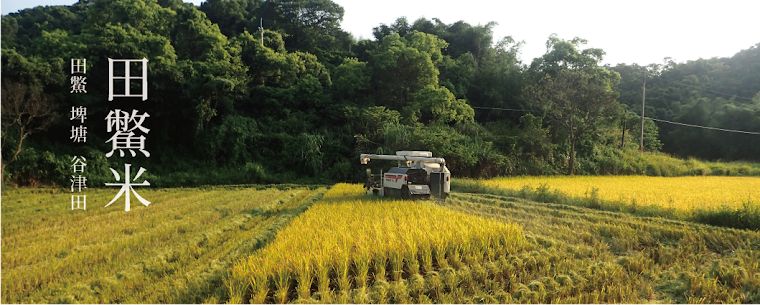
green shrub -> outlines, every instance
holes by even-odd
[[[267,176],[264,169],[261,165],[257,163],[247,162],[244,168],[245,177],[248,183],[256,184],[267,183]]]

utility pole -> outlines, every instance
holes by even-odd
[[[261,42],[261,46],[264,47],[264,33],[263,22],[263,18],[261,18],[260,21],[260,27],[258,28],[260,32]],[[262,74],[258,74],[261,76],[261,85],[265,85],[265,78]]]
[[[260,32],[261,36],[261,42],[262,48],[264,45],[264,34],[263,21],[263,17],[260,21],[260,27],[258,28]]]
[[[623,124],[623,126],[621,143],[621,147],[622,149],[625,145],[625,136],[627,125],[627,117],[624,113]],[[626,112],[627,114],[627,111]]]
[[[643,146],[644,122],[645,101],[646,81],[646,69],[643,77],[642,98],[642,105],[641,120],[641,124],[640,145],[640,152],[643,154],[644,149]]]

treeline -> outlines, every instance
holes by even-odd
[[[496,24],[472,25],[462,21],[448,24],[434,18],[410,21],[403,17],[373,29],[373,39],[358,40],[340,28],[344,8],[329,0],[256,0],[206,1],[199,7],[177,0],[116,0],[82,1],[71,6],[36,7],[2,17],[3,180],[19,184],[68,184],[72,155],[86,156],[91,186],[114,180],[109,168],[119,169],[129,162],[147,169],[146,176],[154,187],[214,183],[341,181],[362,179],[357,153],[392,153],[396,150],[428,150],[444,158],[458,176],[480,177],[545,174],[645,174],[652,165],[637,155],[639,132],[636,105],[644,69],[649,69],[647,116],[704,125],[760,131],[760,68],[756,46],[729,59],[716,59],[658,66],[601,66],[604,50],[583,47],[585,40],[548,37],[546,54],[526,64],[517,59],[522,44],[509,37],[495,39],[491,31]],[[710,131],[662,126],[648,121],[644,130],[645,148],[651,152],[663,150],[682,156],[729,160],[757,160],[759,144],[747,149],[747,138],[726,136]],[[112,110],[148,112],[146,146],[152,156],[104,156],[111,148],[104,118]],[[107,101],[108,58],[144,59],[149,59],[148,101]],[[71,94],[70,58],[87,58],[87,94]],[[70,107],[87,106],[87,143],[72,143]],[[714,95],[693,88],[746,96],[749,100]],[[263,39],[259,29],[263,18]]]
[[[620,101],[632,111],[641,113],[642,85],[646,73],[646,103],[645,116],[675,122],[731,130],[746,131],[750,133],[717,131],[657,122],[664,151],[679,156],[689,156],[710,160],[760,160],[760,85],[760,43],[727,58],[701,59],[678,63],[667,57],[662,64],[652,64],[647,66],[631,65],[618,65],[609,69],[620,73],[622,78],[619,88],[621,94]]]

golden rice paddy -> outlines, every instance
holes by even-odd
[[[760,177],[720,177],[716,176],[682,177],[616,176],[577,176],[573,177],[508,177],[480,181],[485,185],[495,187],[518,190],[528,187],[534,190],[543,185],[552,190],[557,190],[567,195],[578,197],[590,197],[595,188],[599,199],[611,201],[622,201],[630,204],[645,205],[655,205],[684,211],[725,206],[738,208],[747,202],[757,202],[760,195]]]
[[[335,287],[338,292],[365,287],[372,281],[397,280],[443,267],[451,261],[455,264],[460,259],[480,260],[516,252],[525,243],[520,226],[452,211],[428,201],[417,202],[384,200],[364,195],[362,185],[339,184],[332,187],[321,200],[277,234],[273,243],[237,264],[233,270],[228,285],[233,303],[246,302],[256,303],[293,301],[296,294],[298,299],[309,300],[314,284],[317,292],[327,293]],[[293,278],[298,287],[290,284]]]

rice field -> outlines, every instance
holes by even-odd
[[[235,265],[229,280],[231,303],[282,303],[296,301],[350,303],[349,292],[358,289],[358,295],[367,295],[363,290],[369,286],[387,285],[387,281],[398,282],[453,266],[458,268],[464,265],[515,253],[522,249],[524,243],[520,226],[450,211],[430,201],[408,201],[384,200],[365,195],[362,185],[337,184],[326,193],[323,199],[293,221],[289,227],[279,232],[272,244]],[[368,294],[365,299],[352,299],[357,302],[369,302]],[[383,297],[376,300],[382,303],[390,300]]]
[[[453,299],[453,303],[677,303],[702,304],[731,303],[760,304],[760,232],[725,228],[655,217],[642,217],[626,213],[605,211],[563,204],[545,203],[499,195],[454,192],[444,206],[463,213],[520,225],[528,243],[525,251],[483,262],[482,266],[456,271],[461,283],[469,282],[465,289],[465,294]]]
[[[721,228],[659,218],[644,217],[552,203],[542,203],[499,195],[452,193],[448,201],[397,201],[365,196],[360,185],[337,184],[308,210],[279,232],[272,243],[235,264],[225,282],[230,298],[227,303],[591,303],[757,303],[760,298],[760,232]]]
[[[137,204],[128,214],[119,208],[102,208],[114,195],[113,190],[88,189],[88,211],[71,211],[67,203],[70,192],[56,189],[3,190],[2,197],[2,303],[760,303],[760,232],[717,227],[685,221],[555,203],[516,198],[510,194],[453,192],[447,201],[398,201],[365,195],[360,185],[338,184],[330,188],[311,186],[236,186],[141,190],[139,194],[153,202],[148,208]]]
[[[2,194],[2,303],[185,303],[218,302],[227,295],[223,285],[223,278],[235,259],[247,256],[273,238],[274,233],[320,198],[326,189],[299,187],[262,188],[237,187],[214,187],[208,188],[142,189],[139,194],[152,202],[150,206],[133,205],[131,212],[125,212],[123,206],[102,207],[116,194],[112,189],[88,189],[87,210],[71,210],[69,190],[45,189],[4,190]]]
[[[654,205],[665,208],[686,211],[697,209],[708,209],[726,206],[735,209],[742,208],[744,203],[760,201],[760,177],[730,177],[708,176],[672,177],[625,176],[576,176],[572,177],[506,177],[480,181],[483,185],[515,190],[520,190],[524,188],[536,189],[543,186],[547,187],[550,191],[557,190],[567,195],[578,197],[591,197],[593,192],[599,199],[609,201],[619,201],[634,205],[645,206]]]

